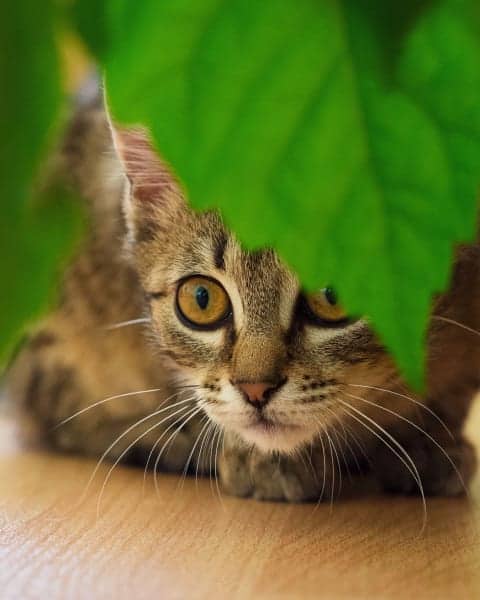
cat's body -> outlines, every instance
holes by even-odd
[[[404,387],[393,365],[365,321],[320,322],[307,305],[297,281],[271,250],[245,253],[215,213],[195,214],[185,205],[180,189],[153,153],[143,132],[117,131],[116,146],[124,166],[117,157],[101,104],[96,99],[83,108],[74,120],[62,156],[63,165],[89,202],[93,227],[83,250],[67,272],[58,309],[35,332],[13,367],[10,379],[11,395],[35,430],[56,448],[98,456],[136,460],[170,470],[218,470],[223,488],[232,493],[268,499],[296,500],[330,498],[339,485],[342,470],[372,469],[386,489],[409,493],[460,494],[474,471],[476,456],[461,432],[470,404],[480,384],[480,336],[467,329],[480,331],[480,246],[473,245],[459,249],[450,292],[436,302],[429,337],[428,390],[424,397],[415,396]],[[200,280],[192,301],[200,303],[217,295],[226,308],[215,323],[199,327],[186,318],[179,303],[179,294],[194,275]]]

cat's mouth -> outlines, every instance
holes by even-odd
[[[242,428],[242,436],[246,441],[254,444],[262,450],[267,451],[272,451],[289,452],[303,443],[309,436],[304,427],[292,424],[285,424],[271,419],[259,414],[251,420],[249,424]]]
[[[298,429],[298,426],[292,425],[287,425],[279,423],[260,414],[253,420],[249,428],[261,432],[268,434],[275,433],[277,432],[294,428],[294,429]]]

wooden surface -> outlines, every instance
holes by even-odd
[[[9,425],[0,426],[0,600],[85,599],[255,598],[480,598],[480,481],[474,482],[471,499],[429,499],[426,531],[419,535],[422,523],[421,504],[414,499],[361,495],[331,506],[272,504],[225,497],[219,500],[216,488],[205,481],[186,480],[182,488],[176,476],[160,476],[158,497],[150,477],[142,493],[143,471],[117,467],[104,492],[97,519],[98,494],[108,469],[102,470],[83,502],[79,502],[95,463],[61,456],[21,452]],[[477,405],[469,428],[480,441],[480,411]]]

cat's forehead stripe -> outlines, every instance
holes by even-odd
[[[214,242],[214,248],[213,252],[214,264],[217,269],[221,270],[225,270],[225,259],[224,257],[227,244],[227,236],[222,230],[217,237]]]

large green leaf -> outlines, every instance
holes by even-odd
[[[52,135],[60,100],[59,72],[55,42],[55,28],[56,10],[53,2],[39,2],[35,0],[4,0],[0,5],[0,130],[2,138],[0,145],[1,210],[0,229],[0,365],[25,324],[35,317],[45,308],[60,261],[70,243],[76,221],[73,216],[72,205],[64,201],[62,194],[33,201],[33,182]]]
[[[245,0],[168,0],[110,0],[103,15],[109,40],[101,46],[113,116],[123,122],[149,124],[160,149],[186,184],[192,203],[199,208],[217,206],[247,246],[274,245],[310,288],[333,282],[352,313],[368,315],[412,383],[420,384],[424,359],[424,336],[432,293],[446,286],[453,242],[473,236],[479,171],[480,67],[478,42],[469,27],[468,3],[453,0],[390,2],[378,0],[295,0],[253,2]]]
[[[70,16],[78,32],[89,49],[95,56],[101,59],[108,50],[108,39],[109,39],[107,14],[107,2],[95,0],[74,0],[70,7]]]
[[[0,174],[2,189],[2,222],[5,215],[21,214],[28,200],[33,176],[38,164],[40,153],[44,148],[58,105],[59,96],[58,69],[54,35],[54,10],[52,2],[45,2],[5,0],[0,3],[0,79],[1,83],[0,106],[0,129],[2,140],[0,147]]]

